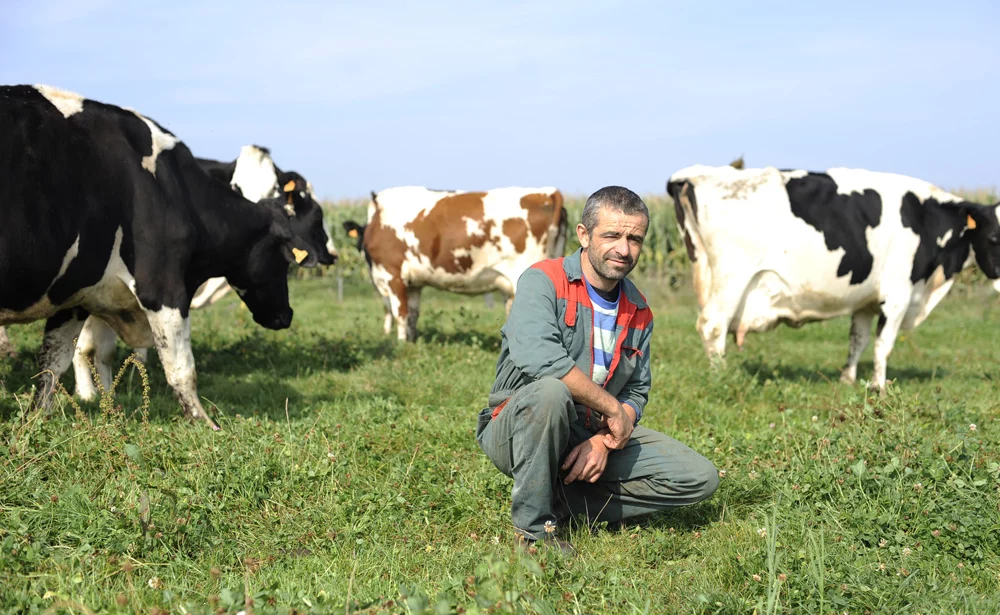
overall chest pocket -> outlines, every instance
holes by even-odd
[[[611,394],[615,396],[620,392],[638,367],[642,357],[639,341],[642,332],[630,329],[622,343],[620,356],[618,364],[604,388]]]

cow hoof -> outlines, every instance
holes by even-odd
[[[885,397],[885,385],[879,385],[876,381],[872,381],[868,383],[867,390],[873,393],[879,393],[881,397]]]
[[[709,362],[710,368],[714,370],[719,369],[724,369],[726,366],[726,359],[721,355],[714,355],[709,357]]]
[[[206,423],[212,431],[221,431],[221,428],[209,415],[196,412],[189,412],[184,414],[191,423]]]
[[[856,377],[846,372],[842,372],[839,379],[842,383],[850,385],[854,385],[856,381]]]

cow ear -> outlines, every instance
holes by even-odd
[[[349,237],[357,239],[363,230],[362,227],[352,220],[349,220],[342,223],[342,226]]]
[[[309,247],[304,240],[292,232],[287,218],[282,218],[279,213],[277,218],[271,223],[270,234],[279,240],[281,253],[285,260],[290,264],[294,262],[306,268],[315,267],[318,263],[318,257],[310,251]]]
[[[296,234],[292,233],[290,238],[287,239],[283,245],[283,253],[289,262],[293,261],[302,267],[311,268],[318,265],[318,257],[306,242]],[[289,260],[289,253],[291,257]]]
[[[281,244],[281,248],[282,254],[288,263],[297,263],[300,267],[311,268],[318,265],[318,258],[299,237],[295,236]]]

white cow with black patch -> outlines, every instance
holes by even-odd
[[[878,316],[872,385],[884,391],[886,383],[886,363],[899,330],[917,327],[948,292],[957,274],[975,261],[989,278],[1000,278],[1000,223],[997,206],[974,205],[921,180],[899,175],[838,167],[822,173],[771,168],[738,170],[731,167],[690,166],[671,175],[666,189],[674,200],[679,228],[692,262],[694,287],[701,310],[696,324],[710,359],[723,357],[728,332],[741,347],[747,332],[769,330],[781,322],[796,327],[808,322],[851,314],[850,348],[841,380],[854,383],[858,361],[870,338],[873,319]]]
[[[190,337],[189,303],[196,289],[209,277],[224,276],[235,286],[257,322],[270,329],[288,328],[294,315],[288,303],[287,272],[296,250],[305,251],[304,266],[317,264],[307,239],[295,231],[281,203],[251,203],[208,175],[176,136],[141,114],[45,86],[0,86],[0,325],[47,320],[39,360],[42,374],[34,403],[47,406],[58,378],[70,366],[76,338],[89,314],[99,317],[132,347],[156,347],[167,378],[186,414],[217,427],[199,402]]]

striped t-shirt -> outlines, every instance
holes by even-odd
[[[619,303],[617,295],[614,301],[609,301],[601,297],[584,277],[587,290],[592,303],[594,312],[593,327],[593,363],[592,380],[597,384],[603,386],[608,376],[614,352],[615,344],[616,323]]]

